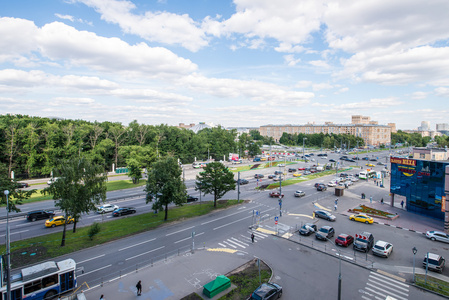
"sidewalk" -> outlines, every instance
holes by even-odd
[[[202,294],[203,286],[214,279],[219,275],[224,275],[248,262],[253,258],[242,252],[235,253],[217,252],[202,250],[196,250],[194,254],[189,254],[173,258],[166,261],[161,261],[153,265],[137,271],[127,274],[103,284],[103,286],[92,287],[84,293],[88,300],[95,299],[99,299],[102,294],[105,300],[154,299],[178,300],[194,292],[205,299],[209,299]],[[142,296],[136,297],[136,284],[140,279],[142,282]],[[223,295],[221,293],[211,299],[217,299]],[[78,286],[82,286],[82,282],[78,282]]]

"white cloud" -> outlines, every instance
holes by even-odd
[[[68,21],[74,22],[74,17],[70,15],[64,15],[57,13],[55,13],[55,16],[61,19],[66,20],[70,20]]]
[[[313,61],[309,61],[309,64],[313,66],[322,68],[329,69],[330,67],[330,66],[327,62],[320,60],[317,60]]]
[[[314,91],[318,91],[326,89],[330,89],[334,88],[334,86],[328,83],[320,83],[316,84],[313,84],[312,87]]]
[[[411,98],[416,100],[425,99],[427,97],[428,93],[424,92],[414,92],[413,94],[412,92]]]
[[[358,110],[365,109],[370,109],[375,108],[384,109],[388,107],[396,106],[404,104],[404,102],[400,101],[396,98],[395,97],[391,97],[389,98],[375,99],[371,99],[368,101],[362,102],[364,101],[348,103],[338,105],[334,106],[338,109],[349,109],[353,110],[354,109]]]
[[[300,88],[307,88],[311,86],[312,86],[313,82],[311,81],[302,80],[298,82],[295,85],[295,87]]]
[[[435,89],[435,94],[440,97],[449,97],[449,88],[441,87]]]
[[[295,55],[285,55],[284,58],[284,60],[288,66],[294,66],[300,62],[301,62],[301,59],[300,58],[296,59],[294,56]]]

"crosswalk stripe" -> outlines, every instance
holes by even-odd
[[[261,233],[256,231],[255,233],[254,231],[254,234],[255,236],[263,238],[268,237],[268,235]]]
[[[388,287],[377,284],[373,284],[368,282],[366,285],[372,287],[370,288],[376,289],[382,292],[387,293],[396,297],[397,297],[400,293],[402,297],[403,296],[408,297],[408,293],[405,293],[400,291],[392,290],[394,291],[388,290],[387,291],[387,287],[389,289],[393,289],[390,287]]]
[[[237,247],[233,245],[226,241],[223,241],[224,244],[225,242],[225,244],[230,246],[234,248],[238,248]]]
[[[381,285],[385,288],[392,289],[396,292],[404,294],[406,296],[408,296],[408,289],[405,288],[397,285],[393,282],[389,282],[384,280],[377,279],[379,278],[372,277],[372,278],[368,280],[370,281],[374,284],[378,284]],[[391,287],[389,286],[385,286],[385,284],[391,285]],[[399,289],[403,291],[399,291],[396,289]]]
[[[390,277],[376,273],[377,272],[372,272],[371,271],[370,276],[378,277],[381,278],[385,280],[392,281],[396,284],[405,288],[407,288],[408,291],[409,285],[406,284],[398,281]]]
[[[384,300],[387,296],[387,294],[381,293],[370,288],[366,287],[365,289],[371,291],[371,292],[379,295],[383,297]],[[407,298],[400,297],[395,295],[395,298],[398,299],[403,300],[407,300]],[[367,285],[372,285],[368,283],[367,283]]]
[[[227,241],[230,243],[245,249],[246,247],[235,242],[229,239]]]
[[[233,237],[231,237],[231,239],[237,242],[241,243],[246,246],[249,246],[249,244],[243,242]]]

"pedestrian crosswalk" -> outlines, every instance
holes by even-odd
[[[246,249],[252,243],[251,238],[251,233],[253,233],[255,237],[254,242],[255,243],[268,237],[270,234],[265,233],[258,231],[257,230],[253,231],[248,230],[246,235],[242,234],[237,237],[231,237],[222,241],[218,243],[219,246],[223,248],[242,249]]]
[[[403,300],[407,300],[409,293],[409,285],[394,279],[387,276],[382,275],[376,272],[370,272],[367,282],[362,294],[362,299],[367,300],[377,299],[378,300],[390,299]]]

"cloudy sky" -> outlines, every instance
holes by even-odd
[[[352,114],[367,115],[381,124],[395,121],[398,129],[415,129],[423,121],[430,121],[434,130],[436,123],[449,123],[449,0],[343,0],[339,1],[305,0],[130,0],[16,0],[0,2],[0,113],[23,114],[36,116],[120,122],[126,125],[133,120],[147,124],[168,124],[208,122],[225,126],[257,126],[269,124],[303,124],[310,122],[350,123]]]

